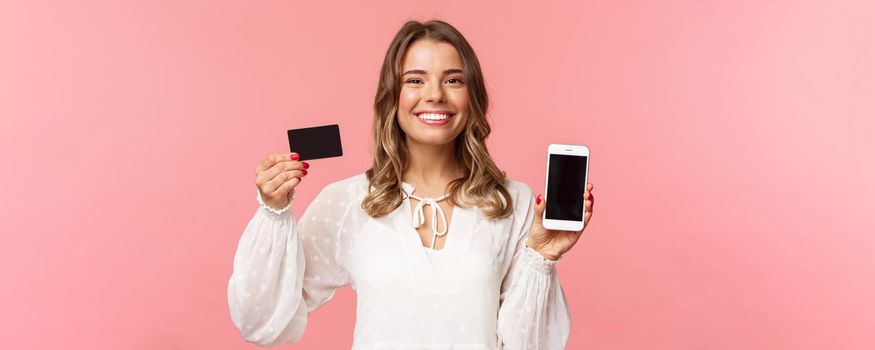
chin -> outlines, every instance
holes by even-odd
[[[423,136],[417,136],[411,137],[411,140],[417,143],[432,146],[441,146],[451,144],[455,141],[455,137],[448,135],[429,135]]]
[[[458,126],[454,125],[446,125],[445,127],[437,128],[421,125],[417,125],[420,121],[416,120],[415,117],[411,117],[410,122],[407,126],[408,128],[412,126],[412,132],[405,132],[410,141],[420,144],[432,146],[440,146],[453,143],[455,140],[464,130],[460,130]]]

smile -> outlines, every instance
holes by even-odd
[[[454,115],[455,114],[444,111],[425,111],[416,113],[417,119],[426,124],[431,125],[442,125],[447,124]]]

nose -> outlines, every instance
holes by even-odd
[[[437,103],[446,103],[445,95],[442,84],[427,84],[425,95],[426,102]]]

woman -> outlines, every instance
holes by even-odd
[[[349,284],[357,291],[357,318],[353,349],[559,349],[565,346],[570,326],[570,315],[554,266],[557,260],[575,244],[581,232],[548,231],[540,225],[545,202],[525,184],[507,178],[492,161],[484,143],[491,130],[485,116],[489,104],[477,56],[460,33],[443,21],[409,22],[403,26],[390,45],[383,64],[375,102],[373,166],[366,172],[331,184],[322,189],[297,223],[289,210],[295,187],[307,176],[309,167],[293,153],[268,156],[255,170],[260,207],[244,231],[238,247],[228,291],[232,319],[247,341],[263,345],[299,341],[305,329],[308,315],[330,299],[336,289]],[[593,200],[589,183],[585,195],[585,222],[591,220]]]

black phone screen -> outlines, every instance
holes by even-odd
[[[545,215],[546,219],[577,221],[583,221],[584,192],[586,179],[586,173],[588,157],[584,156],[553,154],[549,155],[548,181],[546,197],[546,211]]]
[[[299,153],[299,160],[309,160],[323,158],[342,156],[342,149],[339,128],[337,124],[312,127],[287,130],[291,152]]]

